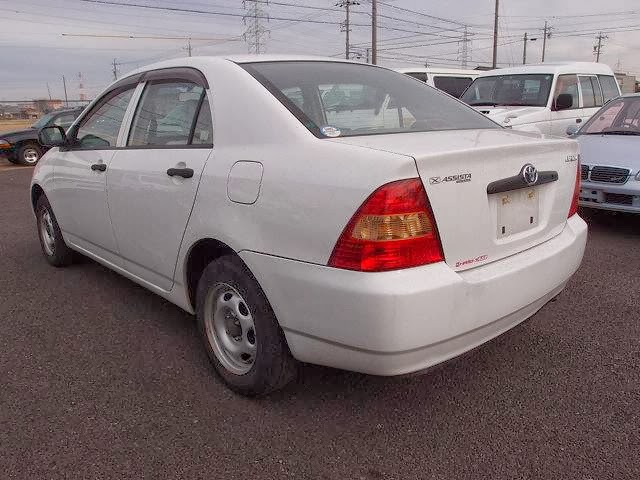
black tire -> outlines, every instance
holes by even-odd
[[[42,155],[42,149],[39,144],[35,143],[28,143],[19,147],[17,151],[17,163],[23,165],[32,166],[36,164],[40,159]]]
[[[8,161],[14,164],[18,164],[18,161],[16,157],[6,157]]]
[[[73,263],[74,259],[74,253],[65,243],[53,211],[45,195],[41,195],[38,199],[36,206],[37,229],[43,254],[48,262],[55,267],[64,267]],[[51,221],[49,229],[51,232],[52,242],[47,248],[47,239],[44,238],[45,233],[43,229],[43,218],[47,213]]]
[[[245,396],[261,396],[282,388],[295,378],[297,371],[297,361],[292,357],[281,328],[264,293],[256,280],[240,258],[234,255],[228,255],[215,260],[206,267],[198,283],[196,300],[197,304],[196,308],[198,327],[210,359],[217,373],[230,389]],[[219,359],[209,339],[205,320],[207,313],[207,299],[223,283],[236,290],[243,298],[256,326],[254,334],[257,346],[254,360],[249,371],[243,374],[232,373]]]

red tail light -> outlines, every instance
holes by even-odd
[[[444,258],[435,220],[424,188],[419,178],[395,181],[385,185],[375,191],[363,204],[348,223],[334,248],[328,266],[346,269],[373,272],[401,269],[443,261]]]
[[[568,214],[568,218],[569,218],[578,212],[579,200],[579,196],[581,188],[581,167],[580,160],[578,160],[577,165],[576,177],[574,191],[571,206]]]

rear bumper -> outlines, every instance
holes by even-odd
[[[294,357],[302,361],[378,375],[397,375],[420,371],[447,360],[478,346],[508,330],[528,318],[559,293],[580,264],[586,243],[587,229],[583,220],[575,216],[568,220],[563,232],[549,241],[513,256],[473,269],[457,273],[443,263],[405,270],[380,273],[363,273],[336,269],[248,252],[240,254],[262,286],[281,324]]]
[[[582,181],[579,203],[582,207],[634,213],[640,213],[640,181],[631,178],[624,184],[600,183],[586,181]]]

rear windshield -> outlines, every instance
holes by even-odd
[[[452,98],[406,75],[373,66],[333,62],[302,61],[298,62],[261,62],[241,65],[275,96],[318,138],[328,137],[451,130],[500,128],[497,124]]]
[[[476,78],[460,99],[472,106],[546,106],[553,78],[552,74],[516,74],[514,75],[499,75]]]

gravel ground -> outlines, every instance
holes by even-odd
[[[42,258],[28,201],[29,169],[3,168],[0,177],[0,477],[28,479],[77,478],[346,479],[640,479],[640,281],[640,216],[589,214],[590,236],[584,263],[561,297],[526,323],[464,357],[421,377],[380,378],[305,365],[298,383],[263,400],[248,400],[230,393],[214,375],[199,340],[192,317],[135,284],[88,260],[66,269],[51,268]]]

